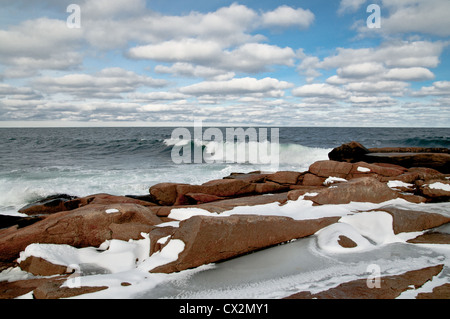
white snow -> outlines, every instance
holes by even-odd
[[[431,189],[445,190],[444,191],[450,192],[450,184],[446,184],[439,182],[434,182],[436,183],[430,184],[427,186]]]
[[[393,231],[392,224],[393,219],[391,215],[385,212],[372,211],[359,213],[342,217],[339,222],[331,225],[320,230],[315,234],[318,236],[318,246],[322,249],[330,253],[357,252],[368,250],[379,247],[377,246],[397,242],[403,242],[403,240],[395,235]],[[351,248],[345,248],[339,245],[338,240],[341,235],[345,236],[355,242],[358,246]]]
[[[105,211],[107,214],[118,213],[119,213],[119,210],[117,209],[108,209]]]
[[[323,184],[326,186],[327,186],[336,182],[347,182],[347,180],[343,178],[335,177],[331,177],[331,176],[329,177],[325,180]]]
[[[177,260],[179,254],[183,251],[185,247],[185,243],[178,239],[171,239],[169,242],[162,250],[155,253],[138,266],[138,270],[149,271],[157,267]]]
[[[340,219],[339,222],[348,224],[352,226],[363,236],[370,239],[378,245],[383,245],[396,242],[402,242],[394,233],[393,228],[393,217],[388,213],[381,211],[371,211],[369,212],[363,212],[352,215],[345,216]]]
[[[371,169],[369,168],[359,166],[357,169],[357,171],[362,172],[371,172]]]
[[[168,218],[174,219],[180,221],[188,219],[194,216],[219,216],[219,214],[215,213],[210,213],[210,212],[203,209],[197,208],[181,208],[177,209],[172,209],[170,215],[169,213]]]
[[[410,188],[414,186],[413,184],[407,183],[401,181],[395,180],[391,181],[390,181],[387,183],[388,187],[393,188],[391,189],[400,188],[406,187],[404,188]]]
[[[322,229],[315,234],[318,236],[318,244],[319,248],[328,252],[329,253],[343,253],[360,251],[370,249],[374,246],[365,238],[354,228],[350,225],[345,223],[336,223]],[[358,245],[353,248],[345,248],[341,246],[338,242],[339,238],[341,235],[345,236],[350,239]]]
[[[21,252],[18,262],[22,261],[31,256],[40,257],[54,264],[74,268],[79,267],[84,264],[93,264],[112,273],[116,273],[134,269],[138,263],[149,257],[150,243],[149,235],[142,233],[144,239],[140,240],[131,240],[127,241],[115,240],[106,241],[98,248],[91,247],[83,248],[77,248],[67,245],[45,244],[31,244],[26,247],[25,251]]]

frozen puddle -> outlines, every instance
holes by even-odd
[[[220,263],[186,277],[165,281],[147,291],[135,294],[132,298],[218,298],[222,299],[241,298],[282,298],[303,290],[307,290],[313,293],[328,289],[341,283],[357,279],[368,278],[372,273],[373,265],[379,267],[382,276],[400,274],[408,271],[445,263],[446,267],[442,273],[445,282],[449,282],[448,259],[450,252],[449,248],[430,249],[430,245],[416,245],[401,243],[393,243],[369,251],[339,254],[325,254],[318,248],[316,235],[286,244],[274,247]]]

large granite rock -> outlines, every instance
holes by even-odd
[[[304,220],[298,221],[287,217],[248,215],[235,215],[226,217],[195,216],[181,222],[179,227],[170,239],[179,239],[185,243],[185,248],[179,255],[176,261],[157,267],[150,272],[168,273],[175,272],[239,256],[253,251],[285,242],[294,239],[312,235],[320,229],[336,222],[340,217],[331,217],[314,220]]]
[[[340,183],[336,185],[336,187],[324,189],[318,195],[305,197],[305,199],[308,199],[319,205],[332,204],[347,204],[351,202],[363,202],[380,203],[397,198],[398,197],[398,193],[390,188],[384,183],[380,182],[376,179],[371,177],[365,177],[363,178],[358,178],[345,183]]]

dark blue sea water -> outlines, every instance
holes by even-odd
[[[10,214],[31,201],[54,194],[59,193],[81,196],[97,193],[107,193],[119,195],[146,195],[150,186],[160,182],[183,182],[195,184],[226,176],[233,172],[247,172],[266,168],[259,163],[251,160],[236,163],[229,160],[229,154],[218,154],[223,160],[217,160],[213,163],[194,163],[174,164],[172,151],[177,138],[172,136],[174,128],[123,128],[0,128],[0,213]],[[279,128],[279,141],[270,139],[272,130],[268,128],[268,141],[278,145],[278,170],[293,170],[304,171],[316,160],[327,159],[327,154],[332,148],[353,140],[358,141],[367,147],[401,146],[450,147],[450,128]],[[230,141],[226,140],[222,143],[207,140],[199,141],[191,128],[191,146],[195,148],[216,150]],[[224,138],[227,129],[221,128]],[[263,134],[257,130],[259,139]]]

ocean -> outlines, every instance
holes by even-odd
[[[109,128],[0,128],[0,214],[16,215],[18,209],[31,202],[55,194],[67,194],[75,196],[85,196],[98,193],[107,193],[115,195],[147,195],[149,187],[159,182],[174,182],[200,184],[213,179],[220,179],[234,172],[248,172],[268,169],[260,162],[248,159],[243,161],[233,161],[222,144],[216,140],[197,140],[191,127],[192,137],[188,144],[194,150],[221,150],[220,159],[212,163],[186,163],[176,164],[173,159],[173,150],[178,140],[173,135],[175,127],[113,127]],[[277,170],[305,171],[314,161],[327,159],[328,152],[333,148],[350,141],[355,140],[367,147],[410,146],[437,147],[450,147],[450,128],[378,128],[280,127],[277,140],[270,139],[273,128],[268,128],[268,145],[276,143],[279,151],[277,155]],[[224,137],[227,128],[221,128]],[[231,143],[227,140],[222,143]]]

